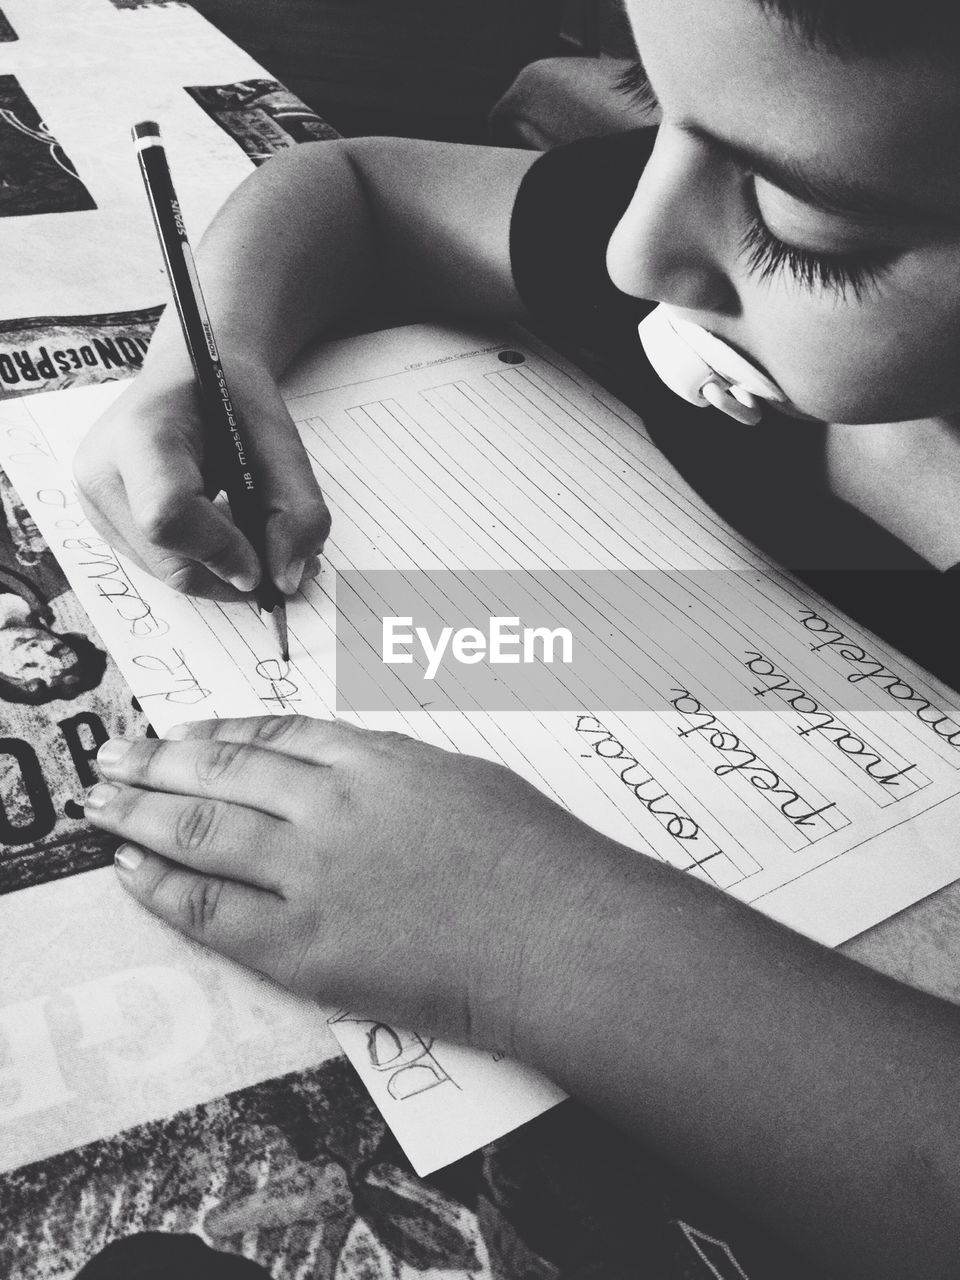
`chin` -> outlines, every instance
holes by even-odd
[[[821,424],[826,421],[822,416],[806,412],[788,401],[774,406],[778,412],[793,419]]]
[[[905,388],[885,388],[874,386],[868,388],[870,394],[848,398],[839,396],[833,403],[820,406],[811,413],[796,409],[792,404],[785,405],[783,411],[791,416],[810,419],[837,425],[875,425],[914,422],[933,418],[952,417],[957,413],[957,407],[944,407],[944,397],[925,401],[916,395],[905,396]]]

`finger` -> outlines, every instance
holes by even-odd
[[[136,846],[124,845],[115,854],[115,864],[121,884],[144,907],[185,935],[241,963],[271,976],[279,972],[285,952],[285,919],[283,902],[276,895],[257,888],[186,869]]]
[[[200,564],[183,557],[171,557],[165,573],[173,575],[177,588],[181,593],[225,602],[242,600],[245,595]],[[115,552],[119,553],[150,576],[159,577],[156,566],[151,566],[127,539],[120,528],[88,498],[81,494],[80,501],[86,519],[96,533]],[[117,510],[121,504],[125,506],[126,498],[122,495],[110,509]]]
[[[283,872],[297,853],[296,828],[291,824],[247,807],[207,798],[149,791],[112,782],[97,783],[86,795],[85,816],[92,824],[140,847],[147,848],[191,869],[279,892]]]
[[[278,587],[288,595],[299,589],[306,561],[320,553],[330,532],[331,518],[299,432],[278,395],[269,431],[261,430],[250,444],[258,466],[266,513],[266,555],[267,565]]]
[[[137,788],[186,796],[206,797],[241,805],[283,820],[298,820],[304,816],[304,802],[315,795],[318,784],[317,766],[288,756],[268,755],[252,746],[234,741],[198,738],[182,741],[142,738],[112,738],[102,745],[97,756],[97,766],[104,779]]]
[[[318,488],[315,504],[300,502],[294,507],[269,515],[265,526],[266,560],[275,583],[287,595],[291,595],[300,589],[305,576],[314,577],[319,570],[318,558],[330,529],[331,517]],[[316,566],[315,571],[307,576],[305,570],[312,561]]]
[[[332,766],[355,757],[365,743],[378,736],[340,720],[327,720],[303,716],[274,716],[200,721],[174,726],[165,736],[172,741],[199,738],[246,744],[268,751],[282,754],[313,765]]]
[[[312,581],[319,577],[322,567],[321,558],[316,555],[308,557],[300,570],[300,561],[294,561],[291,567],[289,581],[297,580],[297,575],[299,571],[298,585],[297,590],[302,590]]]

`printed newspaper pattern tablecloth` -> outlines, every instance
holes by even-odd
[[[7,0],[0,14],[0,239],[5,267],[0,316],[0,398],[127,377],[137,371],[167,293],[129,138],[130,124],[145,117],[161,120],[194,240],[231,189],[267,156],[301,141],[337,137],[337,132],[187,6],[128,0]]]
[[[7,1280],[128,1277],[147,1261],[166,1259],[170,1274],[300,1277],[481,1277],[640,1276],[674,1280],[790,1278],[794,1266],[748,1231],[746,1244],[729,1246],[732,1218],[567,1104],[426,1182],[416,1178],[327,1030],[295,1002],[263,1001],[259,979],[213,972],[201,952],[158,927],[150,965],[96,950],[96,920],[137,910],[112,885],[110,843],[84,826],[80,804],[99,744],[110,734],[147,731],[147,723],[6,477],[0,474],[0,961],[18,997],[0,1008],[0,1270]],[[336,134],[248,57],[177,0],[3,0],[0,21],[0,431],[18,431],[2,402],[31,393],[129,377],[138,370],[167,294],[129,138],[130,124],[146,117],[161,121],[194,239],[232,188],[275,150]],[[103,592],[124,592],[123,581],[105,571]]]

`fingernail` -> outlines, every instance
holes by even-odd
[[[167,730],[164,736],[167,740],[172,740],[177,741],[185,739],[188,735],[189,731],[189,724],[178,724]]]
[[[90,810],[97,810],[106,806],[118,794],[119,788],[109,783],[99,783],[88,791],[85,798],[85,809]]]
[[[238,591],[245,594],[251,592],[257,584],[258,576],[254,573],[250,571],[227,577],[227,581]]]
[[[279,585],[285,594],[292,595],[299,589],[304,570],[305,562],[301,557],[292,561],[281,576],[282,580]]]
[[[321,571],[321,561],[319,556],[313,556],[307,562],[304,572],[305,579],[309,580],[313,580],[318,577]]]
[[[115,852],[114,861],[119,872],[134,872],[144,859],[141,852],[133,846],[121,845]]]
[[[97,754],[97,763],[102,766],[110,767],[116,765],[127,753],[133,744],[127,740],[118,738],[109,740],[101,746]]]

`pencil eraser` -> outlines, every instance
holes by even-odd
[[[135,142],[145,138],[160,138],[160,132],[159,125],[154,121],[145,121],[134,125],[132,129],[132,135]]]

